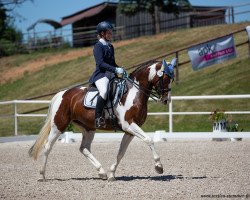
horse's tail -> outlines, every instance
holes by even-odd
[[[48,114],[45,123],[40,132],[37,139],[32,147],[30,148],[28,152],[30,157],[31,157],[35,160],[36,160],[45,142],[46,142],[51,129],[52,111],[53,106],[55,101],[57,97],[57,95],[55,95],[52,99],[51,103],[48,110]]]

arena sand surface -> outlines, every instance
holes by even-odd
[[[118,168],[116,175],[118,180],[114,182],[104,181],[98,178],[96,170],[78,150],[79,149],[80,141],[70,144],[65,144],[57,142],[52,151],[49,158],[46,176],[48,180],[44,183],[37,180],[41,178],[38,171],[40,167],[41,159],[35,162],[28,157],[28,150],[33,143],[33,141],[0,143],[0,199],[22,200],[31,199],[61,200],[67,199],[144,199],[246,199],[250,193],[250,140],[244,140],[241,142],[231,142],[193,141],[172,141],[156,143],[156,147],[160,155],[164,168],[164,172],[161,176],[154,171],[154,162],[149,148],[142,142],[136,139],[131,142],[128,150]],[[120,141],[116,139],[111,141],[102,141],[94,140],[92,147],[92,152],[102,164],[105,169],[109,168],[114,161],[119,147]]]

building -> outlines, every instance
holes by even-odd
[[[133,38],[145,35],[150,35],[154,34],[153,29],[153,25],[151,15],[145,12],[141,12],[133,16],[127,16],[118,12],[118,3],[110,2],[104,2],[91,7],[80,11],[68,16],[63,17],[61,22],[60,22],[62,26],[72,24],[72,39],[74,47],[78,47],[92,45],[96,40],[96,33],[95,28],[98,23],[105,20],[110,21],[116,27],[114,34],[114,40]],[[223,24],[226,23],[226,18],[225,14],[228,7],[216,7],[198,6],[194,6],[189,10],[182,10],[177,18],[174,14],[170,13],[159,12],[159,22],[160,32],[172,31],[181,28],[187,28],[219,24]]]

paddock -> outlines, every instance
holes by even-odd
[[[31,160],[28,156],[28,150],[34,141],[30,141],[8,142],[0,144],[0,199],[102,199],[196,199],[227,198],[246,199],[250,193],[250,139],[244,139],[239,142],[228,142],[230,141],[217,142],[206,139],[193,140],[169,140],[166,142],[157,142],[155,145],[161,157],[162,163],[164,167],[164,174],[158,175],[154,169],[154,162],[148,146],[138,139],[134,139],[131,143],[116,173],[117,181],[110,182],[99,179],[95,170],[85,157],[79,152],[80,140],[70,144],[62,143],[57,141],[49,157],[47,171],[47,182],[42,182],[38,180],[42,177],[38,174],[41,160],[35,161]],[[101,139],[97,137],[93,140],[92,149],[93,154],[99,159],[105,169],[108,169],[113,163],[120,144],[120,139],[116,138]]]

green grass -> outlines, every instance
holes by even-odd
[[[180,66],[180,80],[179,84],[173,84],[172,95],[176,96],[199,95],[249,94],[250,94],[250,60],[248,57],[248,45],[237,48],[238,58],[197,71],[193,71],[190,64]],[[52,92],[56,92],[64,88],[87,81],[93,71],[95,66],[93,56],[86,55],[69,61],[47,66],[37,72],[29,73],[25,73],[22,78],[0,85],[0,100],[3,101],[17,99],[24,99],[30,97]],[[231,32],[249,25],[249,23],[214,26],[191,29],[187,29],[169,33],[165,33],[155,36],[148,36],[126,41],[122,44],[118,42],[113,44],[116,48],[116,59],[118,64],[128,67],[141,62],[177,49],[202,41]],[[212,111],[218,108],[229,111],[240,110],[248,110],[250,107],[250,100],[199,100],[197,101],[178,101],[174,102],[174,111]],[[174,116],[174,131],[212,131],[211,123],[207,116],[199,116]],[[4,62],[8,59],[11,67],[37,59],[64,53],[71,50],[67,50],[47,52],[40,52],[24,55],[19,55],[15,57],[5,58]],[[19,134],[34,134],[38,133],[44,121],[44,118],[26,118],[20,118]],[[143,127],[144,131],[153,131],[161,129],[168,130],[168,116],[148,116],[147,120]],[[0,136],[13,135],[13,118],[0,118]],[[246,115],[235,115],[234,118],[243,127],[245,131],[250,131],[250,116]],[[169,111],[167,107],[150,101],[149,106],[149,112]],[[13,106],[0,106],[0,116],[5,115],[13,115]],[[36,104],[29,107],[21,104],[18,108],[19,113],[25,112],[36,108]],[[244,32],[235,36],[235,42],[238,43],[245,41],[247,36]],[[182,51],[179,56],[181,62],[188,60],[187,51]],[[49,99],[52,97],[48,97],[44,99]],[[46,113],[46,111],[42,111],[41,113]],[[42,107],[45,105],[38,105]]]

